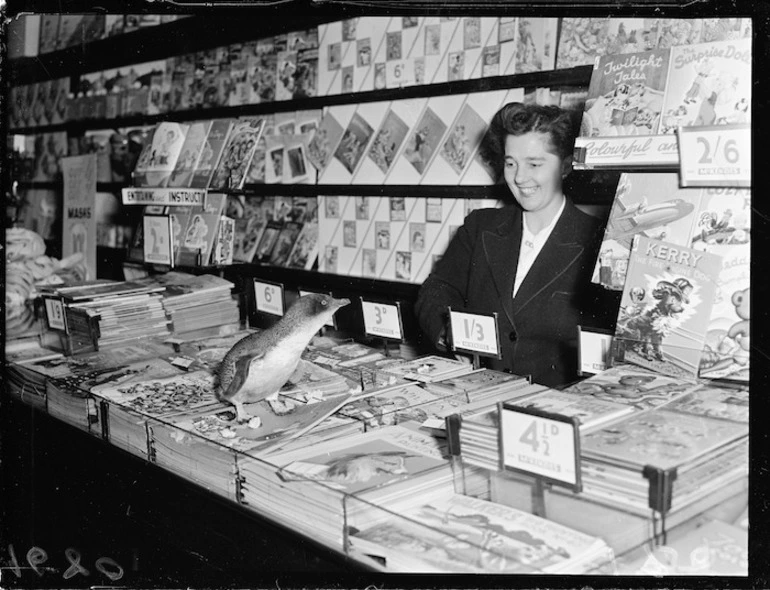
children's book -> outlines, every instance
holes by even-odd
[[[553,70],[555,66],[556,54],[557,18],[540,18],[518,17],[517,51],[515,57],[513,73],[519,74],[528,72]]]
[[[619,344],[619,354],[625,361],[649,368],[658,372],[678,377],[696,377],[703,349],[717,287],[718,276],[721,269],[721,259],[718,255],[637,235],[634,241],[616,327],[615,337]]]
[[[156,126],[150,142],[145,145],[138,159],[134,172],[134,181],[137,186],[162,187],[167,185],[175,167],[185,141],[185,137],[190,125],[170,122],[162,122]]]
[[[605,56],[608,40],[610,19],[606,17],[565,17],[561,19],[561,27],[559,36],[558,53],[556,60],[556,68],[561,69],[593,64],[597,57]]]
[[[387,174],[405,139],[409,130],[408,125],[400,118],[396,112],[391,109],[387,113],[383,122],[374,139],[368,152],[368,156],[384,174]]]
[[[745,386],[733,386],[719,385],[715,383],[704,383],[702,386],[684,396],[674,400],[666,405],[666,409],[690,414],[714,417],[748,424],[749,416],[749,389]]]
[[[702,199],[702,188],[679,188],[678,173],[621,173],[593,276],[592,281],[612,290],[622,290],[626,280],[626,276],[633,238],[637,235],[663,240],[675,244],[694,247],[691,241]]]
[[[309,221],[304,223],[301,231],[297,237],[286,264],[289,268],[298,268],[306,270],[311,270],[317,259],[318,255],[318,237],[319,227],[317,221]]]
[[[439,146],[448,126],[438,117],[432,109],[427,107],[414,129],[403,152],[403,157],[422,175]]]
[[[212,121],[204,144],[202,148],[191,179],[190,186],[194,188],[207,188],[216,169],[228,138],[234,123],[232,119],[218,119]]]
[[[589,432],[600,426],[633,412],[635,408],[625,404],[549,389],[522,400],[514,402],[516,406],[550,412],[577,418],[579,422],[581,435]]]
[[[450,166],[458,176],[464,173],[471,161],[486,131],[487,125],[480,116],[470,105],[465,104],[450,129],[449,133],[440,150],[440,155]]]
[[[662,109],[662,116],[658,132],[662,134],[674,133],[679,126],[703,126],[729,124],[750,123],[752,88],[751,81],[752,61],[751,38],[671,47],[671,64],[666,85],[666,94]]]
[[[235,122],[227,139],[217,166],[209,184],[209,189],[241,189],[245,181],[246,173],[249,169],[257,147],[258,142],[265,126],[265,120],[261,118],[243,118]]]
[[[596,60],[590,81],[580,134],[587,137],[629,135],[651,135],[657,132],[662,113],[670,55],[669,50],[660,50],[618,55],[606,55]]]
[[[208,193],[204,205],[195,207],[191,212],[189,222],[182,235],[182,239],[176,264],[180,266],[208,265],[212,249],[217,236],[219,221],[223,213],[227,198],[224,193]]]
[[[288,261],[289,256],[298,237],[302,228],[302,224],[294,222],[285,222],[277,235],[275,244],[272,250],[268,261],[271,265],[278,266],[285,266]]]
[[[362,158],[372,136],[374,131],[367,121],[357,113],[355,113],[347,128],[343,134],[339,144],[334,152],[334,156],[338,159],[349,173],[353,174]]]
[[[204,148],[207,136],[213,121],[198,121],[190,124],[184,143],[181,148],[179,157],[169,179],[168,187],[186,187],[191,186],[192,177],[200,156]]]

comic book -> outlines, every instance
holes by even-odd
[[[591,78],[580,132],[581,136],[651,135],[657,132],[662,113],[670,55],[669,50],[659,49],[645,52],[617,55],[607,55],[596,59]]]
[[[676,399],[665,406],[667,410],[734,421],[748,424],[749,418],[749,389],[745,385],[739,386],[730,386],[713,383],[706,383],[686,395]]]
[[[684,378],[697,376],[708,325],[716,293],[718,276],[722,265],[721,256],[639,235],[634,239],[614,337],[618,343],[618,355],[625,361],[649,368],[660,373]]]
[[[372,136],[374,131],[367,121],[357,113],[355,113],[343,135],[337,148],[334,153],[334,157],[340,161],[340,162],[349,173],[353,174],[362,158]]]
[[[469,104],[465,104],[457,118],[451,126],[449,133],[440,150],[439,154],[450,166],[458,176],[462,175],[470,163],[486,131],[487,125],[481,117]]]
[[[561,69],[593,64],[596,59],[606,54],[608,39],[608,34],[610,19],[606,17],[565,17],[561,19],[561,27],[559,39],[558,53],[556,59],[556,68]]]
[[[592,281],[608,289],[621,291],[625,283],[629,257],[634,236],[639,235],[693,248],[691,241],[702,199],[702,188],[680,188],[678,174],[673,172],[639,173],[624,173],[620,177],[593,275]]]
[[[426,108],[421,118],[414,128],[403,152],[403,157],[422,175],[439,145],[447,129],[447,125],[430,108]]]
[[[137,186],[159,187],[166,186],[173,171],[182,149],[189,125],[169,122],[162,122],[157,125],[152,136],[152,140],[144,146],[134,170],[134,181]]]
[[[295,222],[285,222],[277,235],[275,243],[268,260],[269,264],[276,266],[285,266],[287,262],[297,239],[302,229],[302,224]]]
[[[234,123],[232,119],[218,119],[213,121],[210,128],[194,170],[190,184],[190,187],[197,188],[207,188],[216,168]]]
[[[219,193],[208,193],[204,206],[196,206],[190,213],[190,219],[182,235],[182,239],[178,254],[178,259],[174,262],[179,266],[185,266],[208,265],[212,249],[217,236],[219,221],[223,213],[227,198],[225,194]]]
[[[317,259],[318,255],[318,237],[319,227],[317,221],[309,221],[304,223],[301,232],[297,237],[292,250],[285,265],[291,268],[298,268],[306,270],[311,270]]]
[[[187,187],[191,185],[192,177],[200,156],[205,145],[206,139],[213,121],[199,121],[190,123],[184,143],[181,148],[179,157],[169,178],[168,187]]]
[[[211,189],[241,189],[245,181],[246,173],[250,166],[256,150],[257,144],[265,126],[264,118],[252,117],[239,119],[235,122],[227,139],[217,166],[208,186]]]
[[[538,18],[518,17],[518,24],[517,48],[514,65],[514,74],[553,70],[555,66],[556,54],[557,18]]]
[[[405,139],[409,130],[408,125],[400,118],[396,112],[390,109],[386,115],[384,120],[374,139],[368,152],[368,156],[377,166],[383,173],[387,174]]]
[[[332,113],[327,112],[323,117],[315,134],[308,145],[307,152],[307,159],[320,173],[325,169],[333,155],[342,137],[344,130]]]
[[[751,122],[752,78],[752,58],[751,38],[671,47],[671,64],[666,83],[666,92],[658,133],[665,134],[674,133],[679,126],[700,126],[747,123]]]

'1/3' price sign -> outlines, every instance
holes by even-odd
[[[720,186],[747,187],[751,186],[751,134],[749,125],[720,125],[718,126],[690,127],[679,127],[678,132],[680,159],[680,183],[682,187],[697,186]]]
[[[581,491],[579,421],[575,418],[531,408],[520,407],[512,403],[502,403],[498,404],[500,416],[500,452],[502,468],[530,475],[552,483],[572,488],[576,492]]]
[[[364,322],[364,330],[367,335],[375,336],[399,341],[403,341],[403,333],[400,306],[399,302],[392,304],[368,301],[361,298],[361,302]]]
[[[63,303],[61,299],[45,297],[44,299],[46,315],[49,327],[52,329],[67,332],[66,320]]]
[[[450,322],[450,330],[452,350],[497,358],[501,358],[497,319],[497,313],[472,313],[456,311],[449,308]]]
[[[255,302],[257,311],[280,316],[284,316],[284,289],[282,284],[255,280],[254,284]]]

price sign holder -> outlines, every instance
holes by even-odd
[[[751,130],[748,124],[733,124],[695,127],[679,127],[677,131],[680,157],[680,186],[685,187],[751,187]]]
[[[592,375],[605,370],[612,365],[612,357],[613,331],[605,329],[592,328],[588,328],[578,325],[578,373],[580,376],[587,375]]]
[[[512,402],[498,402],[500,465],[501,470],[519,473],[530,476],[534,479],[533,496],[533,506],[536,514],[545,517],[545,503],[544,492],[546,485],[559,485],[577,492],[582,490],[580,454],[579,422],[577,418],[532,408],[519,407]]]
[[[315,293],[326,295],[333,298],[332,291],[320,291],[306,290],[299,287],[298,292],[299,297],[310,294]],[[322,336],[327,327],[331,328],[334,330],[338,330],[338,327],[336,317],[336,313],[329,322],[326,322],[319,332]]]
[[[498,316],[496,312],[489,313],[479,312],[457,311],[448,306],[449,318],[449,339],[452,352],[470,353],[473,357],[473,369],[480,369],[480,357],[484,356],[498,359],[502,359],[498,325]]]
[[[47,322],[50,329],[68,333],[68,329],[65,315],[63,299],[58,297],[43,296],[42,298],[44,303]]]
[[[403,342],[403,327],[400,302],[396,301],[395,303],[364,300],[363,297],[359,297],[363,314],[364,330],[365,335],[382,338],[384,347],[384,352],[386,356],[390,356],[388,348],[388,342],[391,341],[400,343]]]
[[[280,283],[253,279],[254,289],[256,311],[278,316],[283,316],[285,311],[284,304],[284,286]]]

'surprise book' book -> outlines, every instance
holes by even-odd
[[[721,259],[718,255],[636,235],[633,246],[616,327],[615,336],[622,351],[623,360],[646,367],[658,372],[679,377],[697,377],[699,367],[716,290],[716,284],[721,267]]]

